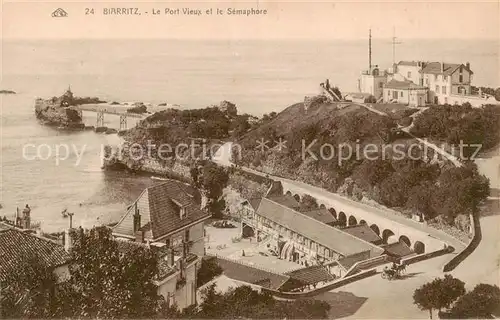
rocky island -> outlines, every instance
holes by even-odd
[[[0,90],[0,94],[16,94],[16,92],[11,90]]]
[[[76,106],[91,103],[101,103],[106,102],[95,98],[85,97],[87,98],[74,97],[74,96],[70,88],[62,95],[63,96],[46,99],[37,98],[35,102],[35,113],[37,118],[43,123],[50,126],[56,126],[63,129],[81,130],[85,128],[81,115]]]

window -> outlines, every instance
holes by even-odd
[[[436,93],[440,94],[439,93],[439,87],[440,86],[436,85]]]
[[[459,77],[459,83],[462,83],[463,81],[463,74],[460,74]]]
[[[447,81],[448,80],[448,76],[444,75],[443,78],[444,81]]]
[[[429,84],[429,80],[426,76],[425,82],[428,87]]]
[[[446,86],[442,86],[442,93],[445,94],[447,93],[446,88]]]
[[[407,73],[407,78],[411,78],[411,73],[409,70]]]
[[[185,231],[184,238],[185,242],[188,242],[190,237],[190,233],[189,229],[186,229]]]
[[[383,88],[383,82],[379,82],[379,88]]]
[[[403,91],[401,91],[400,96],[403,97],[404,95],[403,96]]]
[[[179,212],[180,218],[181,219],[182,219],[186,216],[186,212],[185,208],[183,208],[181,207]]]

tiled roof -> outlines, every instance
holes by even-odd
[[[422,86],[416,84],[411,81],[400,81],[392,79],[392,80],[387,83],[384,87],[390,89],[427,89],[426,87]]]
[[[344,256],[347,256],[366,251],[374,252],[380,254],[383,250],[372,244],[357,238],[334,227],[325,224],[319,221],[278,203],[270,199],[263,198],[257,212],[257,214],[270,220],[308,238],[317,243]]]
[[[314,210],[303,212],[302,213],[312,218],[322,222],[326,224],[332,224],[338,221],[337,220],[327,209],[316,209],[318,210]]]
[[[436,62],[428,62],[430,63],[426,63],[421,71],[421,73],[428,74],[439,74],[450,75],[455,72],[458,68],[462,66],[466,71],[467,69],[470,73],[474,73],[472,71],[462,64],[455,64]],[[443,65],[443,71],[441,68]]]
[[[382,246],[381,247],[386,251],[384,252],[392,256],[401,257],[407,256],[413,253],[413,252],[404,242],[400,241],[401,242],[398,242]]]
[[[129,208],[127,212],[113,229],[113,233],[124,235],[134,236],[133,227],[133,217],[136,205],[141,216],[141,230],[146,231],[151,230],[151,239],[157,239],[171,233],[201,219],[208,218],[210,215],[200,209],[201,203],[201,196],[198,190],[184,183],[174,180],[166,180],[165,182],[145,189],[136,201]],[[177,202],[185,209],[186,215],[181,219],[179,213]]]
[[[342,258],[337,261],[339,265],[341,265],[346,271],[350,269],[353,265],[360,261],[366,260],[364,259],[366,258],[361,255],[352,255],[354,256],[346,257]]]
[[[398,65],[411,66],[419,66],[420,61],[400,61],[398,64]]]
[[[329,273],[325,267],[320,265],[315,265],[317,266],[312,266],[300,269],[293,271],[285,273],[292,278],[299,281],[304,284],[308,285],[309,284],[315,284],[320,282],[324,282],[331,281],[335,280],[335,277]]]
[[[261,199],[262,198],[252,198],[254,199],[250,199],[249,202],[253,209],[256,210],[257,210],[258,206],[260,205]]]
[[[285,195],[280,195],[278,196],[269,196],[266,198],[270,199],[275,202],[285,206],[289,208],[293,208],[296,209],[300,208],[300,204],[293,196]]]
[[[18,271],[18,266],[27,259],[37,258],[48,267],[55,267],[66,264],[70,259],[70,255],[65,251],[63,246],[46,239],[12,228],[0,231],[0,280],[5,280],[10,273]]]
[[[344,228],[341,230],[352,235],[356,237],[372,243],[376,243],[382,240],[368,225],[364,224],[358,224],[360,225],[351,226]]]
[[[235,280],[241,281],[262,286],[268,288],[276,290],[280,288],[289,278],[288,276],[269,272],[264,270],[259,269],[239,263],[218,257],[218,264],[223,270],[224,275]]]

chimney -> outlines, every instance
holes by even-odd
[[[170,249],[167,256],[167,260],[168,266],[173,267],[174,265],[174,250],[172,249]]]
[[[135,205],[135,212],[133,216],[133,230],[135,234],[141,227],[141,218],[138,207],[137,206],[137,202]]]
[[[470,63],[468,62],[466,62],[466,67],[469,72],[470,70]]]
[[[441,62],[441,73],[445,72],[444,71],[444,62]]]
[[[144,241],[144,231],[140,230],[136,230],[138,231],[135,231],[135,241],[141,243],[145,242]]]
[[[69,253],[71,251],[73,243],[71,235],[71,229],[66,229],[64,235],[64,247],[65,251]]]

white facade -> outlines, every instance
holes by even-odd
[[[196,303],[196,284],[197,270],[201,264],[201,259],[198,258],[186,266],[182,274],[177,272],[160,281],[156,282],[158,289],[158,294],[163,296],[166,302],[171,306],[175,305],[181,310]]]
[[[387,78],[385,74],[380,74],[379,68],[374,68],[370,71],[363,72],[359,80],[359,91],[362,93],[367,93],[373,95],[377,100],[382,97],[384,84],[387,82]]]

